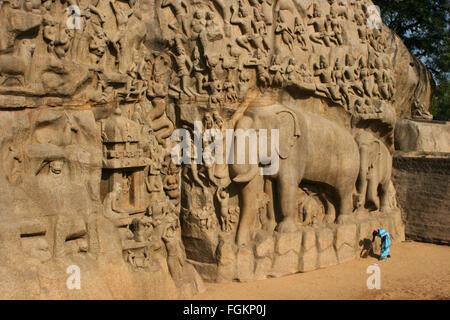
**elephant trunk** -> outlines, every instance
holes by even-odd
[[[237,183],[245,183],[251,181],[259,172],[259,167],[256,165],[252,165],[254,166],[251,166],[248,172],[240,174],[233,178],[232,180]]]

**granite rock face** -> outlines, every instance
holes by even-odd
[[[237,1],[211,0],[139,0],[47,1],[3,0],[0,5],[0,174],[2,189],[0,196],[0,298],[89,298],[152,299],[189,297],[204,289],[202,280],[223,281],[261,279],[325,267],[357,257],[361,245],[375,227],[385,227],[397,241],[405,237],[391,177],[396,117],[427,119],[431,95],[431,75],[381,21],[372,3],[365,0],[249,0]],[[238,132],[245,132],[250,143],[243,145]],[[69,285],[69,281],[80,282],[80,290]]]
[[[418,120],[398,119],[395,131],[395,149],[404,152],[435,152],[450,153],[450,123],[442,121]]]
[[[450,244],[450,218],[449,214],[450,206],[450,190],[449,186],[450,164],[450,153],[412,152],[403,152],[397,151],[394,155],[394,162],[393,181],[396,188],[399,205],[402,209],[406,235],[407,239],[443,244]]]

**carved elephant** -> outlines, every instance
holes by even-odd
[[[277,227],[278,232],[290,232],[296,229],[295,217],[297,213],[297,204],[296,197],[299,184],[303,181],[330,186],[331,194],[337,199],[338,215],[338,222],[342,223],[353,212],[353,193],[358,175],[360,162],[358,146],[350,132],[336,124],[322,117],[292,109],[276,103],[263,106],[253,103],[246,110],[241,118],[236,121],[235,132],[239,129],[255,129],[258,133],[258,129],[279,129],[279,145],[276,149],[276,155],[279,160],[279,168],[277,172],[271,175],[266,175],[264,179],[270,179],[274,186],[275,194],[278,198],[278,208],[274,209],[281,214],[281,220]],[[237,245],[244,245],[250,240],[250,232],[253,227],[252,222],[257,211],[254,206],[258,180],[260,160],[255,164],[251,164],[248,160],[243,164],[234,163],[230,165],[230,175],[240,188],[241,215],[236,237]],[[249,155],[249,144],[245,144],[246,159]],[[236,147],[238,143],[235,137],[234,155],[239,154]]]
[[[363,207],[366,204],[372,203],[376,210],[380,209],[380,203],[382,211],[389,207],[389,186],[391,181],[392,167],[392,157],[387,147],[370,133],[363,130],[359,130],[354,133],[355,139],[360,151],[360,170],[357,182],[357,189],[358,195],[357,208]],[[380,188],[380,198],[378,196]]]

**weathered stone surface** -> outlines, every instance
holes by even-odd
[[[266,279],[268,275],[269,275],[272,268],[272,260],[269,258],[266,257],[262,258],[257,258],[255,264],[254,280],[259,280]]]
[[[340,247],[336,251],[338,262],[341,263],[351,260],[356,258],[359,252],[358,252],[356,248],[345,243]]]
[[[276,277],[294,273],[298,271],[299,257],[297,253],[293,251],[288,251],[288,252],[282,255],[275,255],[272,272],[271,271],[271,276],[275,276]]]
[[[438,121],[434,121],[399,119],[396,124],[395,133],[395,149],[404,152],[412,152],[416,151],[421,152],[439,152],[450,153],[450,122]]]
[[[337,249],[341,248],[342,245],[346,244],[351,247],[355,247],[356,241],[357,230],[357,226],[356,224],[353,224],[349,225],[341,225],[337,226],[336,236],[335,243],[335,248]]]
[[[219,258],[217,274],[217,282],[228,281],[232,281],[236,276],[236,256],[231,245],[229,244],[223,244],[218,247],[219,255],[218,253]]]
[[[316,246],[316,233],[314,229],[305,229],[303,232],[302,251],[307,251],[312,248],[315,248]]]
[[[335,249],[332,247],[328,247],[328,248],[318,252],[318,257],[317,262],[318,268],[322,268],[333,265],[337,264],[338,262]]]
[[[316,234],[317,240],[317,247],[319,251],[320,252],[332,246],[333,245],[334,237],[333,230],[326,228],[322,228],[317,230]]]
[[[403,212],[403,220],[406,230],[406,238],[415,240],[438,243],[450,244],[450,217],[448,213],[450,209],[450,190],[449,185],[450,165],[450,159],[449,154],[441,153],[422,153],[414,152],[408,153],[396,152],[394,156],[394,164],[393,181],[397,191],[397,197],[399,206]],[[401,239],[402,228],[398,213],[395,216],[394,224],[399,232],[400,239]]]
[[[256,251],[256,257],[260,258],[267,257],[272,257],[274,253],[274,241],[273,237],[269,237],[267,238],[266,238],[262,241],[256,244],[255,253]]]
[[[302,247],[301,252],[299,256],[299,268],[298,266],[300,272],[305,272],[315,270],[317,267],[317,259],[318,255],[317,254],[316,233],[314,229],[310,228],[303,230],[302,243]]]
[[[405,226],[402,219],[402,213],[400,209],[395,211],[394,212],[392,217],[393,235],[393,240],[401,242],[401,241],[405,241]]]
[[[244,248],[239,248],[239,250],[237,254],[237,271],[236,275],[237,279],[244,281],[247,280],[252,280],[254,276],[255,263],[255,259],[253,253],[250,249]]]
[[[318,255],[316,247],[313,247],[308,250],[301,253],[299,261],[299,270],[300,272],[304,272],[311,271],[317,269],[318,259]]]
[[[359,240],[361,241],[365,239],[367,239],[371,240],[372,238],[372,233],[374,228],[372,227],[373,223],[369,221],[363,221],[358,224],[359,226]]]
[[[296,231],[298,232],[282,233],[277,235],[276,247],[276,251],[279,255],[283,255],[290,251],[294,251],[298,254],[299,253],[302,241],[302,232],[300,231]]]
[[[213,282],[217,280],[218,276],[218,269],[219,267],[224,267],[223,263],[218,265],[216,264],[203,263],[188,259],[187,261],[195,268],[197,272],[201,274],[203,279],[207,281]],[[220,276],[223,277],[224,273],[221,269]]]
[[[339,263],[341,263],[355,258],[357,253],[358,248],[357,241],[357,224],[353,224],[349,225],[338,225],[336,232],[335,247],[337,256]]]
[[[84,3],[77,1],[26,1],[3,1],[0,5],[0,120],[0,262],[0,297],[63,298],[138,298],[151,299],[188,297],[204,289],[199,273],[208,281],[244,280],[311,270],[351,259],[358,239],[371,237],[372,228],[386,228],[397,239],[402,239],[403,230],[395,199],[396,187],[402,199],[405,191],[391,183],[393,139],[398,117],[427,118],[432,92],[430,74],[418,60],[409,54],[400,39],[382,24],[373,29],[368,25],[371,1],[239,1],[141,1],[103,0]],[[426,122],[413,122],[420,128],[418,137],[403,137],[405,130],[397,129],[398,143],[424,150],[434,143],[441,151],[447,147],[445,139]],[[232,146],[241,137],[226,138],[226,129],[256,130],[247,146],[224,150],[233,161],[223,162],[215,145]],[[66,264],[79,265],[83,271],[83,291],[70,293],[65,286]],[[265,131],[279,140],[269,159],[263,156]],[[446,205],[445,198],[436,204],[438,216]],[[68,18],[69,4],[81,12]],[[194,153],[176,147],[196,146]],[[257,154],[259,165],[247,163]],[[363,218],[353,212],[371,211]],[[444,190],[443,179],[434,187]],[[183,161],[174,161],[178,150]]]

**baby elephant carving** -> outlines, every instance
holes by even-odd
[[[357,184],[357,191],[358,195],[357,206],[359,208],[370,205],[376,210],[380,209],[380,204],[382,211],[389,207],[389,186],[391,182],[392,166],[392,157],[387,147],[370,133],[362,130],[354,134],[360,153],[360,169]],[[378,191],[380,188],[380,196]]]

